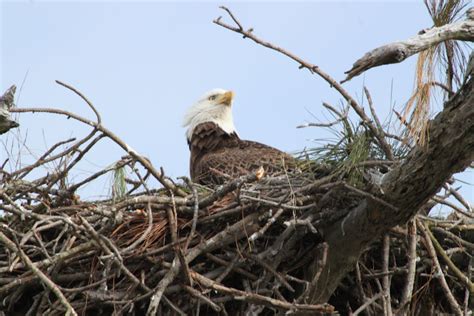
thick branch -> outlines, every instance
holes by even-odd
[[[461,171],[470,165],[474,158],[474,80],[471,79],[456,95],[445,104],[445,109],[431,121],[429,133],[430,137],[427,147],[420,147],[414,148],[403,162],[388,173],[383,178],[380,193],[386,201],[393,205],[395,209],[388,208],[373,200],[365,199],[343,219],[324,230],[324,237],[329,246],[327,263],[320,277],[319,284],[311,295],[310,303],[326,302],[341,280],[354,266],[360,255],[367,245],[390,227],[406,223],[442,186],[453,174]],[[316,263],[312,272],[316,273]]]
[[[468,14],[466,19],[457,23],[448,24],[440,27],[434,27],[415,36],[404,41],[400,41],[384,45],[374,49],[355,62],[350,70],[345,72],[347,76],[341,83],[351,80],[352,78],[361,74],[371,68],[387,64],[398,63],[413,55],[445,41],[451,40],[474,41],[474,18]]]

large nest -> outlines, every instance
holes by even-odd
[[[5,246],[0,249],[0,308],[6,315],[63,315],[66,311],[94,315],[157,313],[162,314],[270,314],[290,312],[308,312],[312,314],[348,313],[359,308],[370,314],[384,312],[389,302],[393,308],[401,308],[409,302],[413,314],[450,312],[448,298],[440,283],[443,278],[457,302],[468,302],[465,307],[470,308],[469,289],[462,277],[470,275],[471,255],[474,250],[474,225],[465,223],[456,216],[442,220],[420,216],[406,227],[396,227],[363,254],[354,272],[346,277],[327,304],[306,304],[309,268],[316,257],[324,260],[325,245],[322,231],[350,211],[364,195],[363,186],[369,183],[362,178],[356,187],[350,184],[346,174],[337,169],[307,168],[306,172],[268,177],[263,175],[261,170],[234,180],[214,190],[196,185],[187,180],[180,185],[170,184],[170,188],[137,193],[131,192],[120,197],[92,202],[82,201],[74,194],[75,184],[61,185],[61,170],[33,181],[22,180],[22,175],[31,170],[30,166],[2,176],[0,189],[1,209],[6,213],[0,219],[0,242]],[[379,163],[380,167],[374,168],[372,164],[362,164],[358,174],[368,177],[386,168],[385,163]],[[115,164],[119,171],[134,160],[127,157]],[[391,279],[389,294],[382,290],[385,277]],[[438,256],[455,266],[440,265]]]

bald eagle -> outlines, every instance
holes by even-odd
[[[273,174],[295,166],[295,158],[275,148],[257,142],[240,139],[235,128],[232,115],[233,92],[220,89],[214,89],[204,95],[192,106],[188,109],[184,117],[183,126],[187,128],[186,136],[190,151],[190,174],[193,181],[204,185],[218,185],[236,177],[247,174],[262,166],[267,174]]]

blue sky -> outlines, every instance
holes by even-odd
[[[244,26],[254,28],[257,35],[291,51],[317,65],[340,81],[354,61],[369,50],[386,43],[410,37],[431,24],[422,1],[312,2],[180,2],[170,3],[153,1],[137,2],[104,1],[92,2],[1,1],[1,54],[0,91],[13,84],[22,86],[18,106],[22,107],[39,106],[60,108],[93,118],[91,111],[75,95],[54,83],[55,79],[69,83],[84,93],[100,111],[105,125],[136,150],[150,158],[155,166],[163,166],[168,175],[175,177],[187,175],[189,155],[181,123],[184,110],[208,90],[219,87],[235,91],[234,114],[236,126],[242,138],[260,141],[290,152],[313,146],[313,140],[332,136],[320,128],[295,129],[297,125],[317,118],[324,121],[327,116],[321,102],[341,105],[341,97],[321,79],[299,69],[296,64],[283,56],[255,44],[212,23],[213,19],[221,15],[230,22],[218,6],[224,4],[234,12]],[[363,83],[370,89],[377,110],[384,119],[393,103],[399,111],[412,93],[416,56],[402,63],[373,69],[345,84],[345,88],[360,100]],[[26,147],[20,147],[24,163],[38,156],[54,143],[69,137],[82,137],[89,130],[62,117],[40,114],[23,114],[18,117],[21,128],[0,140],[8,147],[12,141],[26,138]],[[106,140],[94,149],[72,177],[79,179],[119,159],[125,152]],[[83,195],[95,197],[108,194],[108,183],[100,183],[85,188]],[[6,156],[5,145],[0,150],[0,161]],[[471,171],[462,178],[474,182]]]

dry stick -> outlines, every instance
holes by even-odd
[[[41,268],[45,268],[57,263],[57,262],[62,261],[72,256],[82,253],[86,252],[94,247],[94,241],[90,241],[83,244],[77,246],[66,251],[64,251],[55,255],[49,259],[45,259],[41,261],[35,263],[36,267]],[[20,264],[17,264],[11,267],[13,270],[18,269],[24,268],[24,265]],[[8,267],[4,268],[0,268],[0,273],[4,273],[9,271]]]
[[[389,267],[390,245],[390,238],[389,234],[385,234],[383,238],[383,242],[382,271],[384,274],[382,281],[383,290],[385,298],[386,298],[385,315],[391,316],[392,314],[391,300],[390,289],[390,282]]]
[[[199,203],[199,208],[202,209],[210,205],[227,194],[235,190],[240,187],[245,183],[249,183],[260,180],[264,176],[265,172],[262,166],[254,172],[253,172],[235,179],[218,188],[215,192],[208,196],[202,199]]]
[[[407,253],[408,257],[408,269],[405,286],[403,290],[402,295],[400,306],[400,311],[407,313],[410,308],[410,304],[412,297],[414,286],[416,274],[417,251],[417,240],[416,223],[414,219],[413,219],[408,222],[407,228],[408,230],[408,249]]]
[[[189,268],[184,257],[184,255],[179,243],[177,234],[178,230],[177,219],[176,205],[173,201],[172,208],[168,207],[167,210],[168,222],[170,231],[171,239],[174,245],[174,249],[175,255],[179,260],[182,267],[184,271],[184,275],[188,284],[192,287],[193,285],[192,280],[189,273]],[[170,191],[171,197],[174,198],[174,195],[172,191]]]
[[[374,296],[373,297],[369,299],[355,311],[354,312],[352,315],[352,316],[356,316],[358,315],[378,299],[382,297],[385,294],[382,292],[380,292]]]
[[[61,110],[52,108],[14,108],[10,111],[20,113],[33,112],[46,113],[62,115],[69,117],[95,128],[104,134],[117,144],[131,156],[141,163],[163,186],[169,190],[172,190],[176,195],[184,197],[186,193],[176,186],[161,173],[155,169],[148,159],[141,155],[129,146],[113,133],[102,125],[89,120],[71,112]]]
[[[80,187],[83,185],[88,183],[104,174],[114,170],[122,167],[134,160],[130,158],[131,159],[127,159],[121,160],[119,162],[112,165],[98,172],[97,172],[81,181],[72,185],[68,187],[69,192],[74,192]]]
[[[369,107],[369,108],[371,112],[372,116],[379,131],[381,135],[383,135],[385,138],[385,133],[382,125],[377,115],[374,107],[372,98],[370,93],[366,86],[363,87],[368,103]]]
[[[216,279],[216,281],[220,282],[226,277],[228,273],[227,274],[226,270],[233,271],[242,275],[246,278],[250,280],[255,281],[259,278],[258,277],[251,273],[239,267],[234,267],[239,263],[240,255],[236,254],[234,258],[233,258],[231,262],[229,262],[214,255],[210,253],[207,253],[206,256],[208,258],[212,261],[216,263],[221,265],[226,266],[226,268]]]
[[[389,160],[394,160],[394,158],[390,147],[378,129],[372,123],[369,117],[365,113],[363,109],[340,84],[329,75],[323,71],[317,66],[308,62],[288,51],[269,42],[263,40],[255,36],[252,28],[246,31],[244,29],[228,8],[222,6],[221,8],[228,13],[237,25],[236,28],[221,21],[221,17],[220,17],[212,22],[216,24],[244,36],[244,38],[248,38],[252,40],[256,43],[268,48],[276,51],[296,61],[300,66],[300,68],[307,68],[312,74],[316,73],[340,93],[342,97],[346,100],[376,137],[382,149]]]
[[[195,289],[187,285],[184,285],[183,288],[189,293],[193,296],[197,298],[204,303],[208,305],[215,311],[219,313],[222,309],[220,306],[215,303],[209,298],[203,295],[202,293]]]
[[[362,298],[362,302],[365,303],[368,301],[367,297],[363,288],[362,281],[362,276],[361,274],[359,262],[357,262],[355,268],[355,273],[357,285],[359,291]]]
[[[48,159],[50,160],[45,160],[50,154],[60,146],[64,145],[68,143],[76,140],[76,138],[70,138],[70,139],[63,141],[61,141],[57,143],[52,146],[42,155],[38,158],[36,162],[31,165],[16,171],[10,175],[17,174],[18,174],[24,171],[26,173],[21,176],[22,179],[25,175],[36,167],[49,161],[56,159],[65,155],[65,153],[64,152],[59,155],[54,156],[57,158]],[[67,152],[71,151],[68,147]]]
[[[250,227],[246,227],[253,224],[255,220],[257,220],[259,215],[258,213],[254,213],[247,216],[238,222],[228,227],[211,238],[189,250],[185,258],[185,262],[188,264],[201,254],[205,252],[211,251],[246,236],[246,232],[251,231]],[[181,265],[178,258],[175,258],[172,263],[171,267],[166,274],[160,281],[154,290],[146,315],[151,316],[156,314],[161,298],[168,285],[172,282],[179,272],[181,268]],[[253,230],[257,229],[255,226]]]
[[[165,302],[167,304],[175,311],[180,315],[182,316],[186,316],[188,315],[184,312],[172,302],[165,296],[163,294],[163,299]]]
[[[464,306],[464,315],[468,315],[469,307],[469,300],[472,295],[466,287],[465,293]],[[470,256],[469,261],[468,268],[467,266],[468,272],[468,277],[470,280],[472,276],[473,266],[473,256]]]
[[[394,211],[399,211],[396,207],[380,198],[372,194],[359,189],[352,186],[344,182],[341,182],[341,185],[345,188],[357,193],[362,196],[381,204],[382,205]]]
[[[299,125],[295,128],[317,127],[331,127],[343,121],[346,121],[348,115],[349,107],[346,107],[343,112],[344,113],[341,113],[334,108],[334,107],[329,104],[325,102],[322,102],[323,106],[327,108],[330,111],[336,114],[338,118],[336,120],[326,123],[307,123]]]
[[[440,233],[452,239],[454,243],[455,243],[463,247],[467,248],[472,252],[474,252],[474,243],[469,242],[459,237],[453,233],[445,229],[444,229],[437,227],[432,227],[432,230],[438,233]]]
[[[40,217],[36,214],[35,214],[21,206],[16,204],[1,188],[0,191],[0,197],[5,201],[13,207],[9,209],[2,207],[3,210],[10,212],[20,217],[21,220],[25,220],[25,218],[32,216],[36,218]]]
[[[291,292],[295,292],[294,288],[287,282],[284,276],[277,271],[269,264],[262,259],[255,255],[249,254],[245,252],[243,252],[244,257],[246,257],[254,261],[260,265],[265,269],[270,272],[270,274],[274,275],[285,287],[285,288]]]
[[[141,288],[146,291],[151,291],[151,289],[149,288],[141,281],[123,264],[123,260],[118,250],[111,243],[106,237],[97,233],[90,223],[82,217],[78,215],[79,218],[86,231],[93,237],[97,244],[107,255],[111,257],[114,261],[124,273],[135,285]]]
[[[124,264],[119,250],[115,247],[109,239],[104,236],[97,233],[90,223],[80,216],[78,216],[86,231],[90,233],[96,242],[98,246],[106,252],[107,256],[110,256],[119,267],[124,273],[135,285],[139,287],[143,290],[147,292],[147,295],[151,294],[152,290],[143,282],[138,279]],[[187,315],[183,312],[164,296],[163,297],[167,304],[181,315]]]
[[[446,253],[442,247],[439,242],[434,236],[428,226],[426,232],[428,234],[436,250],[440,255],[446,263],[449,268],[456,276],[461,282],[465,284],[471,295],[474,295],[474,283],[472,283],[468,277],[462,273],[459,269],[452,261]]]
[[[463,215],[472,219],[473,217],[474,219],[474,214],[470,212],[467,212],[463,210],[454,204],[441,197],[437,196],[433,196],[431,199],[437,203],[442,204],[448,206],[453,210]]]
[[[421,221],[417,219],[417,226],[419,230],[423,233],[426,248],[431,258],[434,265],[435,270],[435,274],[439,280],[442,288],[450,305],[452,310],[456,315],[460,316],[462,315],[462,311],[458,303],[452,293],[446,281],[445,276],[442,270],[436,254],[436,251],[433,245],[432,240],[430,236],[429,229]]]
[[[167,196],[155,196],[157,195],[150,196],[144,195],[142,196],[130,197],[123,201],[114,205],[115,209],[120,209],[139,204],[145,204],[149,203],[171,205],[173,202],[177,205],[185,205],[188,200],[184,198],[180,198],[176,197],[173,199]]]
[[[282,310],[310,311],[316,313],[329,313],[333,312],[332,306],[325,304],[314,305],[290,303],[275,299],[269,297],[232,288],[227,287],[212,280],[192,270],[191,274],[194,279],[203,286],[211,288],[219,292],[232,295],[235,299],[242,300],[247,302],[266,306]]]
[[[77,314],[72,307],[66,298],[57,285],[48,278],[30,259],[23,251],[20,247],[19,247],[5,235],[0,231],[0,240],[7,248],[16,253],[20,256],[26,267],[28,267],[58,298],[61,303],[66,309],[66,315],[77,315]]]
[[[53,174],[47,186],[47,190],[51,189],[58,180],[64,179],[65,175],[67,175],[70,170],[86,155],[86,153],[90,151],[98,141],[99,141],[106,136],[102,134],[94,138],[85,148],[81,150],[75,159],[64,168],[64,170],[59,171],[59,170],[55,173]],[[94,131],[90,134],[95,133],[95,129]]]
[[[190,180],[186,177],[183,177],[184,180],[188,186],[192,191],[193,196],[194,200],[194,205],[192,223],[191,229],[189,235],[187,239],[184,248],[186,252],[194,236],[196,229],[198,219],[199,211],[199,196],[196,188]]]
[[[443,90],[447,92],[448,96],[449,97],[453,96],[455,93],[456,92],[452,90],[447,86],[446,85],[439,82],[433,81],[429,82],[428,83],[433,86],[437,86],[443,89]]]
[[[101,123],[101,117],[99,113],[96,109],[94,105],[79,91],[73,87],[65,83],[58,80],[55,80],[56,83],[72,91],[85,101],[86,103],[92,110],[96,116],[97,120],[97,124],[100,125]]]
[[[466,209],[468,212],[472,212],[472,207],[469,202],[465,200],[463,196],[455,189],[450,185],[447,182],[444,186]]]
[[[281,202],[277,202],[269,200],[263,198],[259,198],[246,195],[241,195],[241,200],[247,200],[255,202],[259,202],[261,203],[269,206],[280,207],[283,209],[294,210],[301,210],[299,211],[306,210],[312,208],[316,206],[316,203],[314,203],[302,206],[297,206],[286,204],[282,204]]]
[[[309,300],[309,297],[310,293],[314,291],[314,289],[317,285],[321,274],[327,262],[327,256],[329,248],[329,245],[325,242],[319,245],[318,246],[318,255],[317,270],[314,274],[314,276],[308,286],[305,290],[304,292],[297,301],[299,302],[303,301],[305,302]]]
[[[237,252],[234,256],[234,257],[231,262],[227,264],[223,272],[215,278],[215,281],[221,283],[235,267],[239,261],[240,259],[240,254],[238,253]],[[206,254],[206,257],[211,258],[209,259],[213,260],[211,256],[214,256],[211,254]],[[212,290],[209,289],[205,291],[202,293],[206,293]],[[213,257],[216,258],[219,260],[219,258],[215,256]],[[223,261],[225,262],[226,261],[222,260]]]
[[[252,242],[263,236],[270,227],[270,226],[274,224],[284,211],[284,209],[283,208],[279,208],[277,212],[270,218],[268,220],[266,224],[258,231],[253,234],[249,237],[249,241],[253,241]]]
[[[433,27],[406,40],[395,42],[378,47],[366,53],[354,63],[351,69],[345,72],[348,76],[341,82],[346,82],[352,78],[361,74],[371,68],[392,63],[399,63],[412,55],[430,48],[444,41],[455,40],[474,41],[474,18],[471,13],[467,10],[467,19],[454,23],[452,23],[437,27]]]
[[[34,163],[30,165],[15,171],[11,175],[13,176],[20,175],[19,178],[23,178],[31,171],[35,168],[42,165],[55,160],[63,157],[72,152],[76,150],[83,144],[93,137],[97,131],[93,129],[93,131],[70,147],[63,151],[53,156],[46,158],[55,148],[54,146],[44,154]],[[55,145],[62,144],[59,143]],[[65,143],[68,141],[64,142]]]

